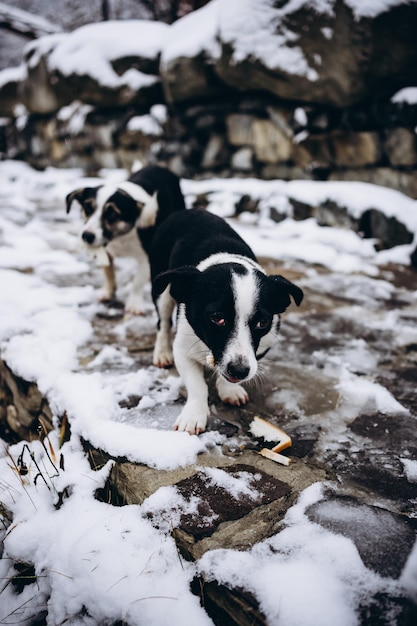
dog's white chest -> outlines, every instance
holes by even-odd
[[[140,242],[136,230],[134,229],[127,234],[116,238],[108,244],[107,249],[113,258],[116,257],[131,257],[138,258],[142,256],[143,254]]]

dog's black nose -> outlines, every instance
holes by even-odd
[[[231,380],[235,381],[243,380],[248,376],[250,369],[246,364],[237,362],[239,363],[229,363],[227,367],[227,373]]]
[[[82,239],[85,243],[89,244],[93,244],[95,239],[95,234],[90,231],[84,231],[82,234]]]

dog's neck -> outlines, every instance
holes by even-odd
[[[129,194],[131,198],[144,208],[140,209],[140,214],[135,224],[136,228],[145,229],[155,225],[158,208],[157,196],[156,192],[151,196],[140,186],[130,181],[124,181],[115,185],[115,190],[119,189]]]
[[[155,192],[147,201],[143,207],[141,211],[138,219],[136,222],[136,228],[143,229],[149,228],[155,225],[156,220],[158,211],[157,193]]]
[[[212,255],[208,257],[202,261],[197,265],[197,270],[203,271],[215,265],[223,264],[228,263],[236,263],[240,264],[249,270],[255,269],[263,273],[265,273],[258,263],[252,259],[248,257],[241,255],[224,252],[220,252]]]
[[[145,204],[149,202],[150,198],[149,194],[140,186],[130,181],[122,181],[116,185],[116,188],[120,189],[128,194],[136,201]]]

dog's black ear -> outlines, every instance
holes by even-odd
[[[84,188],[80,188],[73,191],[66,196],[66,211],[67,215],[70,212],[71,206],[74,200],[77,200],[81,205],[82,197],[84,192]]]
[[[90,187],[86,187],[84,188],[79,188],[73,191],[66,196],[66,210],[67,214],[70,212],[71,206],[74,200],[76,200],[82,205],[88,199],[95,198],[98,188]]]
[[[267,276],[267,278],[270,290],[269,296],[273,307],[276,313],[281,313],[285,311],[291,303],[291,295],[298,307],[301,303],[304,295],[301,289],[281,275]]]
[[[153,279],[152,288],[152,294],[155,301],[169,285],[171,284],[170,293],[177,303],[181,303],[186,301],[192,293],[196,280],[201,273],[199,270],[192,266],[184,266],[177,269],[164,272],[158,275]]]

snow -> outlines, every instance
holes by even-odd
[[[390,394],[388,390],[371,380],[363,379],[359,378],[348,371],[343,371],[338,388],[341,392],[342,402],[348,414],[352,419],[360,413],[364,414],[370,412],[394,414],[397,413],[408,413],[408,411]]]
[[[417,87],[407,87],[402,89],[397,92],[391,97],[391,101],[395,103],[399,103],[416,104],[417,102]]]
[[[143,20],[123,20],[121,21],[110,21],[85,25],[68,34],[60,34],[43,37],[25,46],[25,54],[32,52],[29,63],[35,66],[40,56],[48,53],[48,64],[50,71],[56,70],[65,76],[73,74],[82,75],[88,75],[96,79],[100,85],[114,88],[118,88],[128,85],[133,91],[151,85],[160,80],[157,76],[144,73],[132,67],[119,76],[111,66],[114,59],[132,56],[139,56],[156,61],[162,48],[164,38],[168,31],[168,26],[162,23]]]
[[[176,21],[167,31],[163,46],[161,52],[161,64],[166,67],[173,59],[182,57],[191,58],[198,55],[200,52],[204,52],[213,57],[217,56],[220,51],[219,45],[216,39],[219,20],[219,12],[222,0],[213,0],[205,6],[196,11],[191,13]]]
[[[269,0],[213,0],[206,5],[169,25],[148,20],[126,20],[102,22],[83,26],[70,33],[56,33],[42,37],[26,45],[24,52],[30,68],[37,65],[41,56],[48,56],[49,71],[58,70],[64,77],[73,74],[93,76],[102,86],[113,88],[128,87],[134,91],[159,81],[158,77],[130,68],[121,77],[112,68],[112,61],[117,58],[139,56],[157,61],[160,54],[162,66],[166,66],[178,57],[193,58],[200,54],[210,63],[220,58],[222,45],[231,45],[233,50],[231,62],[239,63],[248,58],[258,59],[268,68],[292,72],[313,82],[319,78],[316,70],[309,65],[301,48],[297,45],[298,35],[284,25],[286,16],[306,5],[318,15],[329,16],[334,14],[334,0],[291,0],[285,3],[274,3]],[[345,0],[356,20],[374,17],[400,4],[404,0]],[[0,83],[21,78],[21,69],[13,68],[13,74],[8,69],[0,73]],[[399,101],[415,102],[414,88],[410,87],[392,98]],[[332,29],[322,28],[325,38],[332,38]]]
[[[373,242],[369,239],[363,240],[349,230],[321,228],[314,219],[299,221],[292,220],[292,210],[289,197],[313,206],[318,206],[329,200],[346,209],[348,214],[357,220],[366,209],[375,208],[390,217],[396,217],[413,233],[417,233],[417,202],[399,192],[372,184],[358,182],[352,183],[340,181],[328,182],[300,180],[294,181],[265,181],[247,178],[240,180],[238,187],[235,181],[228,179],[216,179],[208,181],[189,181],[186,188],[193,196],[210,191],[211,209],[225,218],[233,214],[235,202],[243,193],[259,200],[260,219],[249,216],[249,220],[257,219],[259,223],[256,231],[245,221],[247,216],[243,216],[236,228],[248,241],[257,255],[275,257],[278,245],[280,258],[304,260],[308,263],[319,263],[331,269],[347,273],[361,271],[373,276],[377,272],[375,262],[387,263],[392,259],[399,263],[408,264],[410,255],[416,244],[412,244],[384,251],[379,258],[375,253]],[[279,212],[288,215],[288,219],[277,225],[269,219],[261,219],[271,207],[276,207]]]
[[[327,16],[334,16],[334,0],[293,0],[283,3],[274,3],[269,0],[213,0],[202,8],[187,15],[173,24],[167,32],[161,55],[161,62],[165,67],[176,58],[194,58],[201,53],[213,62],[220,57],[221,45],[232,45],[231,62],[239,63],[249,58],[258,59],[267,67],[287,71],[291,67],[291,73],[305,77],[312,82],[318,79],[317,71],[309,65],[301,48],[297,46],[298,35],[285,26],[285,18],[305,5],[318,15]],[[346,4],[351,8],[355,19],[372,18],[402,3],[404,0],[346,0]],[[331,29],[323,28],[323,35],[329,39],[333,36]],[[316,59],[317,64],[320,65],[320,59]]]
[[[408,482],[413,483],[417,483],[417,460],[407,459],[402,459],[402,463],[403,463]]]
[[[308,120],[308,118],[305,109],[301,107],[297,107],[294,111],[294,119],[296,123],[303,127],[307,126]]]
[[[40,58],[48,55],[62,42],[69,36],[64,33],[55,33],[57,34],[46,35],[35,40],[26,45],[24,49],[24,57],[27,61],[28,67],[31,68],[35,67],[39,62]]]
[[[10,82],[14,82],[18,83],[24,79],[26,74],[24,67],[22,65],[15,67],[7,68],[0,71],[0,88],[2,88]]]
[[[345,4],[351,8],[356,20],[360,20],[362,18],[374,18],[378,15],[404,3],[403,0],[345,0]]]
[[[281,68],[284,72],[290,67],[293,74],[307,77],[311,81],[317,80],[318,76],[316,71],[308,65],[307,61],[301,49],[295,45],[298,38],[296,34],[285,27],[282,19],[303,3],[298,0],[291,0],[282,8],[274,8],[270,0],[230,0],[220,5],[220,36],[223,43],[231,45],[233,50],[231,62],[240,62],[250,57],[261,60],[268,67],[272,69]],[[331,13],[333,3],[329,0],[318,0],[308,3],[313,5],[314,10],[320,13]]]
[[[197,463],[200,452],[221,447],[223,436],[213,431],[198,437],[172,431],[173,418],[170,407],[180,395],[181,382],[174,374],[150,366],[137,369],[124,343],[131,332],[153,332],[156,320],[150,304],[147,317],[114,323],[115,343],[102,346],[84,368],[79,364],[84,344],[91,340],[98,284],[86,278],[84,285],[76,281],[80,275],[91,276],[91,261],[78,246],[79,216],[75,210],[66,217],[64,195],[87,180],[78,169],[35,171],[21,162],[0,162],[0,229],[2,245],[0,256],[0,336],[2,357],[24,380],[35,381],[51,407],[55,421],[66,411],[71,423],[71,439],[60,448],[56,429],[43,442],[20,443],[0,450],[0,499],[13,514],[13,525],[4,536],[4,552],[0,564],[0,579],[6,580],[14,571],[10,560],[35,563],[38,583],[16,594],[11,584],[0,587],[0,622],[30,624],[39,607],[47,607],[50,626],[64,621],[85,626],[116,621],[153,626],[178,624],[204,626],[212,623],[188,586],[198,572],[208,579],[244,587],[255,595],[270,624],[283,623],[296,626],[358,625],[357,608],[365,594],[412,591],[417,577],[417,550],[412,553],[400,581],[382,578],[365,567],[353,542],[310,521],[304,512],[309,505],[323,499],[323,484],[316,483],[303,492],[297,504],[290,508],[278,533],[247,551],[211,550],[195,563],[182,561],[170,532],[180,514],[195,512],[196,501],[186,502],[174,487],[161,487],[140,505],[117,507],[96,500],[94,492],[104,484],[112,463],[93,472],[80,445],[82,438],[111,454],[164,471]],[[260,215],[243,215],[234,225],[260,255],[292,262],[318,263],[333,270],[326,283],[313,273],[310,280],[325,289],[341,289],[361,303],[390,298],[391,284],[378,278],[381,251],[349,230],[319,227],[314,220],[295,221],[291,215],[289,197],[319,202],[330,198],[344,203],[349,213],[356,216],[370,206],[403,219],[416,232],[416,202],[394,191],[360,183],[326,183],[215,179],[208,181],[181,181],[189,207],[196,195],[211,190],[210,210],[229,217],[236,199],[244,192],[260,200]],[[386,389],[371,379],[374,363],[362,340],[353,338],[339,354],[316,353],[315,358],[337,373],[336,385],[340,398],[340,410],[348,422],[361,411],[375,410],[390,414],[406,411]],[[226,489],[234,500],[246,496],[256,502],[257,482],[245,472],[232,476],[217,468],[204,468],[209,483]],[[377,328],[398,328],[398,342],[415,337],[415,328],[399,330],[395,310],[369,322]],[[287,218],[276,224],[267,217],[270,205],[287,211]],[[120,400],[135,394],[141,398],[133,413],[120,406]],[[404,470],[410,482],[416,482],[416,462],[404,457]],[[100,175],[115,181],[125,179],[126,171],[103,171]],[[21,454],[30,472],[21,478],[14,468]],[[410,247],[405,248],[396,262],[407,264]],[[371,291],[366,276],[376,277]],[[299,602],[299,588],[303,588],[303,603]]]
[[[156,119],[151,115],[133,116],[128,122],[127,127],[126,127],[128,131],[139,132],[143,133],[145,135],[156,136],[162,136],[163,132],[162,128]]]
[[[175,59],[180,57],[193,58],[201,52],[213,60],[219,58],[221,51],[220,43],[233,46],[232,62],[240,62],[249,57],[260,59],[267,67],[286,69],[290,66],[292,72],[307,77],[312,81],[317,79],[317,73],[308,65],[300,48],[294,46],[296,35],[281,25],[282,18],[299,4],[300,0],[292,0],[282,9],[272,8],[271,0],[213,0],[209,4],[179,20],[170,27],[162,50],[161,61],[165,66]],[[315,10],[322,13],[331,12],[333,2],[329,0],[309,0]]]
[[[200,559],[199,568],[206,580],[214,579],[222,583],[232,580],[237,587],[241,586],[255,594],[267,616],[269,625],[284,623],[290,626],[314,626],[318,624],[329,626],[336,624],[351,626],[359,624],[354,608],[361,595],[372,590],[383,592],[389,588],[389,584],[365,568],[353,543],[341,535],[336,535],[309,521],[305,514],[305,508],[322,499],[322,486],[316,483],[304,491],[297,504],[290,509],[284,521],[284,529],[273,537],[257,544],[249,552],[239,552],[227,549],[210,551]],[[300,589],[303,589],[303,602],[300,601]]]
[[[98,624],[121,620],[136,624],[163,625],[191,623],[205,625],[212,624],[188,589],[192,567],[180,560],[174,542],[169,535],[158,532],[141,514],[139,507],[131,506],[121,508],[111,507],[94,499],[92,492],[103,484],[109,468],[93,473],[80,447],[66,446],[62,453],[68,467],[62,484],[59,478],[51,478],[51,483],[57,491],[69,487],[73,492],[58,511],[54,509],[54,493],[43,483],[36,489],[28,489],[15,508],[15,528],[8,534],[7,549],[17,558],[36,563],[40,575],[38,588],[27,587],[17,600],[9,585],[2,593],[1,618],[2,623],[30,623],[30,617],[37,607],[45,606],[48,595],[48,624],[59,624],[88,608],[90,616],[73,623]],[[16,479],[16,485],[8,485],[9,492],[16,499],[20,486]],[[7,572],[7,559],[1,561],[2,576]],[[44,473],[55,474],[54,467],[45,465]],[[51,444],[57,448],[56,439]],[[2,466],[2,477],[6,475]]]
[[[253,476],[247,472],[239,472],[237,477],[232,476],[221,469],[217,468],[206,468],[205,472],[209,479],[209,484],[225,489],[230,494],[233,499],[238,500],[242,497],[245,496],[254,501],[260,496],[259,492],[255,489],[251,483],[253,478],[259,480],[261,475]]]
[[[57,114],[57,119],[68,123],[68,132],[72,135],[77,135],[83,130],[87,116],[94,108],[90,105],[83,104],[77,100],[60,109]]]

